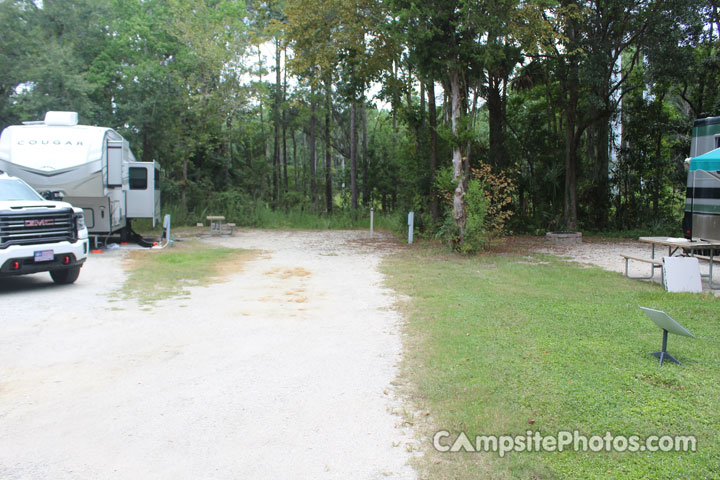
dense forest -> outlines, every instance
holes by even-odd
[[[463,248],[475,249],[493,236],[507,231],[536,233],[560,229],[600,231],[646,228],[674,232],[679,229],[691,128],[694,119],[720,114],[720,13],[718,0],[502,0],[469,2],[446,0],[286,0],[282,1],[180,0],[0,0],[0,128],[27,120],[40,120],[48,109],[79,111],[81,123],[113,127],[128,139],[138,159],[159,161],[163,169],[163,203],[184,221],[199,219],[207,212],[224,213],[239,224],[258,225],[263,211],[363,218],[372,206],[381,215],[400,219],[413,210],[422,233],[454,240]]]

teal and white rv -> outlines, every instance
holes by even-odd
[[[710,117],[694,121],[691,144],[691,155],[688,174],[685,213],[683,220],[683,230],[686,238],[693,239],[720,240],[720,117]]]

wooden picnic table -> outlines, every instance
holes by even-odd
[[[639,242],[647,243],[652,245],[652,254],[651,258],[654,259],[657,246],[668,247],[668,256],[674,256],[680,249],[689,255],[694,256],[696,251],[705,250],[709,252],[708,261],[709,259],[709,274],[707,275],[710,289],[720,289],[720,286],[713,286],[713,271],[714,257],[717,251],[720,253],[720,241],[704,240],[692,240],[681,238],[657,237],[640,237]]]
[[[210,233],[218,235],[222,233],[223,227],[223,223],[225,220],[225,216],[207,216],[206,219],[210,221]]]

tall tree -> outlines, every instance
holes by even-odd
[[[31,87],[32,78],[28,75],[30,68],[28,62],[31,57],[31,52],[37,48],[36,41],[35,20],[37,16],[37,4],[30,0],[24,1],[10,1],[0,2],[0,29],[3,33],[0,37],[0,81],[0,129],[20,121],[20,117],[13,107],[13,99],[17,94],[18,89]]]
[[[303,74],[313,69],[317,72],[316,79],[340,79],[338,93],[350,106],[351,111],[355,112],[364,100],[365,87],[388,63],[394,52],[384,30],[378,28],[385,19],[382,3],[372,0],[357,0],[350,2],[335,0],[320,3],[304,0],[289,0],[286,11],[288,18],[288,35],[296,52],[293,64],[294,71]],[[352,208],[356,210],[358,195],[357,168],[357,122],[352,120],[356,116],[351,114],[351,143],[356,143],[348,149],[351,166],[351,186]],[[332,198],[326,198],[326,202],[331,202]]]
[[[325,190],[326,210],[329,215],[333,210],[333,196],[332,181],[333,171],[332,167],[331,132],[332,100],[332,89],[330,77],[326,77],[324,84],[325,88],[325,127],[324,131],[325,145]]]
[[[275,77],[276,81],[274,86],[273,117],[274,138],[273,157],[273,204],[275,208],[279,205],[280,161],[281,151],[280,140],[282,127],[281,122],[282,95],[281,76],[281,53],[280,40],[277,36],[275,39]]]
[[[578,151],[585,132],[593,124],[603,125],[597,130],[605,142],[607,125],[622,99],[629,91],[626,87],[629,77],[641,62],[640,48],[653,37],[649,36],[653,22],[658,21],[665,15],[672,16],[678,3],[640,0],[595,0],[584,2],[572,0],[563,0],[547,18],[556,33],[551,42],[544,45],[544,51],[550,58],[561,89],[561,102],[564,112],[563,120],[565,149],[564,160],[565,173],[564,222],[566,228],[574,230],[578,225]],[[607,156],[604,151],[598,158],[602,163],[600,176],[607,178]],[[606,199],[609,193],[607,182],[602,182],[596,196]],[[600,200],[605,205],[598,208],[607,209],[607,200]]]
[[[466,219],[465,199],[467,166],[469,161],[465,151],[467,147],[466,136],[467,92],[472,70],[479,67],[480,44],[476,41],[479,37],[473,19],[476,5],[452,0],[435,0],[420,4],[403,0],[396,0],[392,3],[408,41],[411,57],[423,77],[440,80],[450,100],[450,110],[453,180],[455,186],[453,194],[453,218],[459,233],[460,243],[463,241]]]

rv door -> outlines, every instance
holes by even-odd
[[[160,211],[159,198],[159,176],[160,172],[157,166],[156,162],[129,162],[129,189],[127,193],[127,214],[129,218],[149,218],[153,219],[153,227],[159,220]]]

